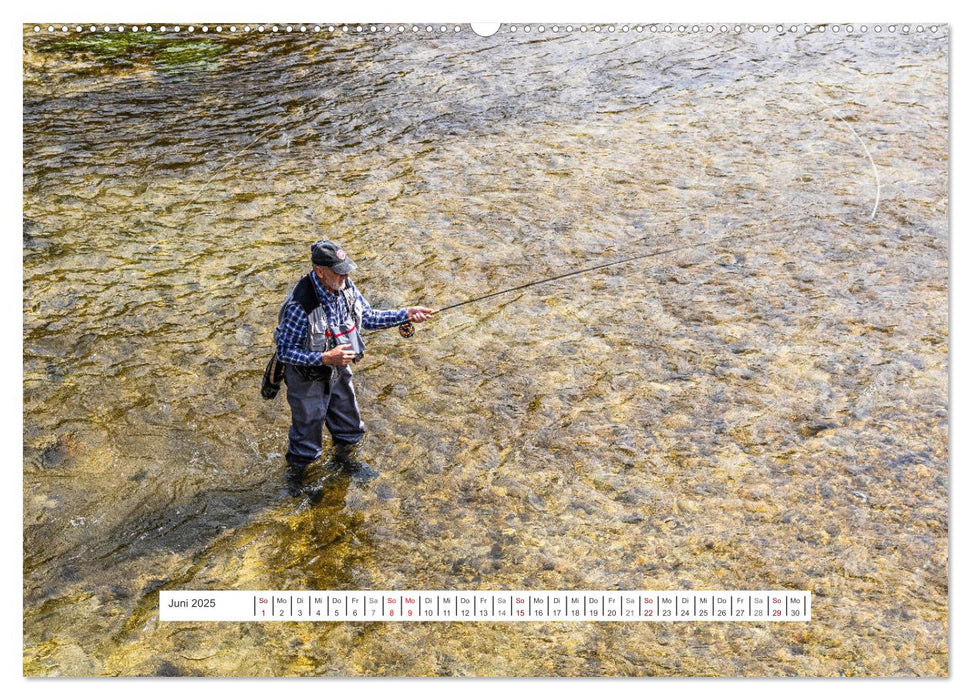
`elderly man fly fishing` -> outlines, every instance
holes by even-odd
[[[438,308],[412,307],[391,311],[373,310],[347,276],[356,266],[335,242],[320,240],[311,247],[313,271],[297,283],[282,306],[275,335],[277,350],[264,372],[263,397],[273,398],[285,380],[292,417],[287,456],[289,489],[295,495],[309,493],[313,498],[320,495],[320,489],[309,492],[302,486],[307,466],[321,456],[323,426],[327,427],[333,439],[335,463],[367,479],[374,474],[368,466],[354,457],[354,449],[365,433],[356,401],[349,365],[361,358],[364,348],[359,329],[371,330],[398,326],[403,337],[414,335],[413,323],[421,323],[436,314],[539,285],[631,262],[718,244],[728,240],[736,242],[772,235],[772,231],[760,230],[748,235],[730,236],[648,252],[569,271],[484,294]]]
[[[357,267],[336,242],[322,239],[311,246],[312,270],[293,287],[280,309],[275,333],[276,351],[264,373],[263,398],[273,398],[284,380],[292,416],[287,454],[287,488],[293,496],[308,495],[313,499],[321,495],[320,489],[307,489],[303,483],[308,466],[322,455],[324,426],[329,431],[333,444],[333,460],[336,465],[364,479],[376,475],[355,453],[365,431],[356,398],[350,365],[363,357],[364,345],[360,331],[402,326],[402,335],[410,334],[411,323],[423,323],[437,312],[433,309],[419,306],[390,310],[373,310],[348,276]]]

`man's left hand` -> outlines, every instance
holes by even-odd
[[[407,309],[408,319],[416,323],[421,323],[427,320],[437,313],[437,311],[433,309],[424,307],[409,307]]]

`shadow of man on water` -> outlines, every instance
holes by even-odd
[[[324,496],[328,482],[341,475],[360,483],[368,483],[377,477],[378,473],[365,462],[357,458],[354,449],[342,448],[338,447],[334,456],[321,467],[322,475],[306,484],[307,467],[290,465],[285,472],[284,481],[286,490],[289,495],[296,498],[304,497],[312,504],[319,503]]]
[[[216,489],[198,492],[155,508],[135,507],[123,521],[73,550],[66,556],[25,558],[25,576],[38,584],[25,587],[25,602],[37,603],[61,595],[66,588],[80,587],[97,590],[107,586],[122,598],[178,586],[178,573],[161,571],[147,583],[149,590],[135,590],[130,587],[145,573],[143,569],[161,556],[178,555],[183,562],[190,562],[220,551],[225,541],[231,542],[253,527],[263,527],[261,538],[282,538],[276,546],[267,546],[268,551],[293,552],[295,534],[316,557],[335,537],[334,533],[348,533],[352,528],[343,509],[351,483],[365,487],[377,474],[365,464],[355,471],[331,462],[307,473],[309,478],[296,498],[291,494],[287,477],[281,478],[279,472],[259,482],[236,490]],[[25,546],[30,547],[31,530],[25,530]],[[291,568],[283,561],[279,561],[281,572]],[[33,549],[43,551],[39,542]]]

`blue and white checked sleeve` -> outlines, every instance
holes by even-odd
[[[375,330],[393,327],[402,324],[408,320],[407,309],[389,310],[374,310],[359,291],[355,288],[358,297],[362,303],[363,309],[362,327],[366,330]]]
[[[322,364],[322,352],[303,350],[308,331],[308,316],[299,303],[294,303],[287,304],[279,325],[274,335],[277,343],[277,358],[282,362],[295,365],[318,366]]]

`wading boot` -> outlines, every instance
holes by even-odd
[[[311,503],[318,503],[322,498],[324,489],[320,486],[314,486],[304,485],[303,481],[307,470],[307,465],[289,464],[285,476],[285,481],[287,492],[291,497],[298,498],[302,496],[307,497]]]
[[[307,465],[293,464],[288,464],[285,476],[285,483],[288,494],[293,497],[297,497],[301,495],[303,491],[303,483],[305,475],[307,469]]]
[[[356,454],[357,450],[357,444],[349,443],[334,441],[334,461],[354,479],[367,482],[378,476],[378,473],[371,468],[367,463],[357,458]]]

